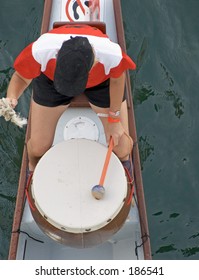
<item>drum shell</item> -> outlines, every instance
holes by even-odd
[[[36,207],[34,200],[31,193],[31,184],[29,190],[29,196],[30,202],[32,206],[30,209],[33,217],[37,224],[44,233],[52,239],[62,244],[70,247],[79,248],[87,248],[95,246],[100,244],[110,239],[114,234],[120,230],[128,216],[131,207],[131,203],[127,203],[131,192],[131,188],[130,184],[127,184],[127,195],[125,199],[124,203],[119,213],[111,220],[107,221],[107,224],[101,228],[97,230],[84,232],[80,233],[73,233],[62,230],[56,227],[49,223],[47,217],[42,216]]]
[[[68,246],[83,248],[90,247],[97,245],[106,241],[122,227],[128,215],[130,209],[129,200],[130,191],[122,164],[114,153],[112,153],[104,183],[105,193],[103,200],[95,200],[91,194],[91,190],[100,177],[105,158],[107,151],[107,147],[97,142],[85,139],[72,139],[60,143],[52,147],[39,161],[32,177],[32,181],[29,188],[29,199],[33,207],[30,207],[35,221],[46,235],[59,242]]]

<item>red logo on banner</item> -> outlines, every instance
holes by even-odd
[[[86,14],[89,15],[89,21],[90,20],[99,20],[100,11],[99,6],[100,8],[100,4],[99,0],[67,0],[66,3],[65,9],[66,15],[69,21],[72,21],[70,22],[81,20],[83,14],[83,21],[84,19],[84,15],[86,18]],[[86,19],[87,21],[88,19],[88,18]]]
[[[83,4],[81,0],[68,0],[66,4],[66,8],[65,9],[67,18],[72,22],[77,20],[78,21],[80,17],[78,10],[79,7],[81,11],[85,16],[86,10],[84,9],[89,8],[89,2],[91,1],[83,1]]]

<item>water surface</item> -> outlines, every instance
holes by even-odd
[[[154,259],[199,259],[199,220],[198,216],[199,208],[198,201],[199,197],[198,142],[199,97],[198,93],[199,33],[199,24],[198,19],[199,1],[195,0],[135,0],[131,1],[123,0],[122,4],[125,30],[128,52],[135,60],[137,64],[137,71],[131,74],[138,136],[147,209],[153,256]]]

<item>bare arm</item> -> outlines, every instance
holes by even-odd
[[[120,111],[124,93],[125,81],[125,73],[124,73],[118,78],[111,78],[110,81],[110,111],[113,112]],[[117,146],[121,137],[124,133],[124,129],[120,121],[115,123],[108,123],[107,130],[107,142],[109,142],[110,135],[111,136],[113,137],[114,146]]]
[[[27,79],[22,76],[16,71],[15,71],[10,81],[7,91],[7,98],[11,104],[13,108],[17,105],[18,101],[17,101],[18,99],[24,91],[30,84],[32,80],[33,79]]]
[[[121,108],[122,101],[124,93],[125,79],[125,73],[124,73],[118,78],[110,78],[110,111],[114,112],[120,110]]]

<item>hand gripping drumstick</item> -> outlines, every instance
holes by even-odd
[[[113,140],[111,136],[108,149],[105,160],[101,176],[99,183],[99,185],[95,185],[92,189],[92,193],[93,197],[99,200],[103,198],[105,192],[105,188],[103,186],[104,182],[108,167],[112,151],[113,147]]]

